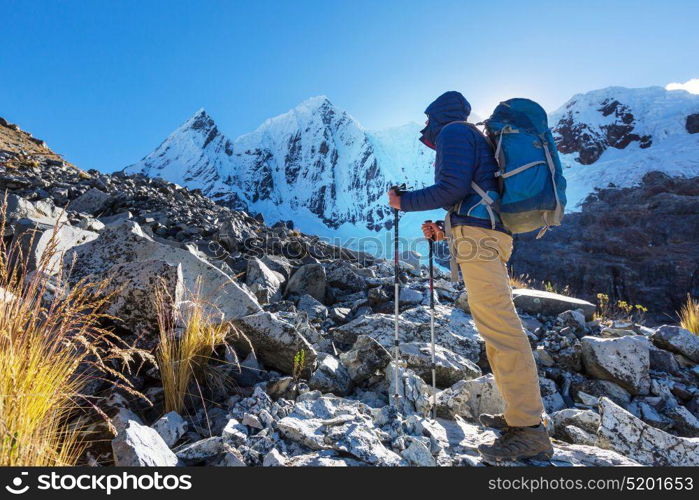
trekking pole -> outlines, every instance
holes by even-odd
[[[430,326],[431,348],[431,360],[432,390],[433,402],[432,415],[433,419],[436,419],[437,397],[436,385],[435,340],[435,331],[434,320],[435,314],[434,291],[434,235],[428,239],[429,249],[429,281],[430,303]],[[432,220],[426,220],[425,224],[431,224]]]
[[[399,303],[400,287],[399,240],[399,209],[393,209],[394,213],[394,352],[393,356],[394,366],[394,393],[391,402],[394,406],[398,407],[398,401],[400,397],[398,383],[399,385],[399,362],[400,358],[399,337],[399,320],[400,308]],[[406,191],[406,185],[403,184],[390,187],[399,195]]]

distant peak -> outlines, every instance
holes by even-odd
[[[214,121],[203,107],[198,110],[185,122],[181,128],[185,129],[202,130],[210,130],[216,126]]]
[[[330,100],[324,95],[319,95],[308,98],[297,105],[294,109],[298,111],[314,111],[324,107],[329,108],[334,107]]]

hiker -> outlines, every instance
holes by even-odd
[[[513,249],[513,238],[503,225],[500,217],[472,186],[472,180],[487,196],[498,198],[498,182],[495,175],[498,168],[492,147],[484,135],[472,125],[465,123],[472,108],[463,95],[455,91],[449,91],[437,98],[425,111],[428,118],[420,140],[430,148],[436,150],[435,184],[423,189],[398,193],[391,189],[388,194],[390,207],[410,213],[440,208],[451,209],[455,206],[470,207],[466,214],[449,212],[444,224],[431,222],[421,225],[424,237],[437,241],[444,240],[446,232],[451,232],[452,258],[460,268],[467,291],[470,310],[478,331],[485,340],[487,356],[498,388],[505,402],[505,414],[479,415],[483,425],[505,431],[493,443],[480,445],[479,452],[489,460],[512,460],[540,455],[550,458],[554,452],[542,419],[543,408],[536,366],[526,333],[515,309],[506,265]]]

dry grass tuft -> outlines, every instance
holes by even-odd
[[[699,301],[694,299],[688,294],[687,301],[680,310],[679,315],[680,323],[681,327],[686,329],[699,336]]]
[[[89,376],[96,376],[97,371],[86,369],[91,366],[104,365],[104,360],[118,351],[108,332],[100,326],[104,316],[99,312],[111,297],[103,293],[107,282],[93,283],[82,281],[72,287],[53,286],[50,270],[56,253],[54,238],[49,244],[33,272],[28,272],[27,256],[21,255],[20,245],[10,244],[0,237],[0,466],[55,466],[75,464],[85,446],[79,430],[70,426],[70,420],[87,401],[81,394]],[[6,216],[4,203],[0,219],[0,233],[5,234]],[[52,301],[45,300],[48,295],[53,297]],[[98,357],[105,352],[106,358]]]
[[[227,342],[230,337],[242,335],[232,324],[216,318],[215,309],[203,300],[198,289],[191,293],[190,299],[180,304],[174,304],[164,287],[160,287],[155,299],[160,333],[160,340],[156,357],[160,372],[165,398],[165,412],[174,411],[182,414],[188,397],[192,396],[203,399],[201,386],[226,388],[232,384],[231,379],[215,368],[222,366],[222,362],[214,357],[218,347],[225,347],[233,356],[233,364],[238,365],[238,360]]]

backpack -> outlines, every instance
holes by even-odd
[[[541,237],[549,227],[560,225],[566,202],[565,190],[566,184],[556,146],[548,126],[546,113],[540,105],[528,99],[515,98],[500,103],[489,118],[484,122],[486,135],[494,149],[499,169],[496,173],[499,183],[499,198],[494,206],[505,228],[513,234],[529,232],[540,228],[537,238]],[[485,203],[491,205],[486,198],[491,198],[477,186],[471,185]]]

